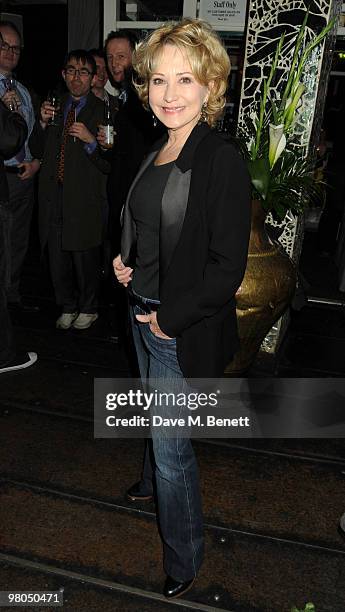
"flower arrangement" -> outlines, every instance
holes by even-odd
[[[277,45],[268,77],[264,78],[258,109],[250,118],[249,131],[246,135],[246,146],[242,146],[247,162],[253,189],[253,199],[258,199],[266,212],[271,212],[282,221],[288,209],[298,214],[309,204],[318,204],[322,196],[322,186],[313,178],[313,164],[310,157],[304,157],[301,152],[292,151],[289,145],[296,120],[303,107],[303,97],[305,86],[302,81],[303,72],[308,58],[313,50],[319,45],[336,23],[332,19],[312,41],[305,45],[306,26],[308,17],[308,11],[296,37],[292,61],[286,80],[274,88],[279,60],[281,56],[285,35],[282,35]]]

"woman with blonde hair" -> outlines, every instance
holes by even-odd
[[[190,390],[186,378],[219,378],[238,347],[235,295],[245,271],[250,225],[250,184],[245,165],[235,148],[212,129],[222,112],[230,67],[229,58],[218,36],[206,22],[186,18],[178,23],[169,23],[152,32],[136,49],[132,63],[137,75],[136,87],[143,104],[167,127],[167,134],[154,147],[143,163],[131,187],[123,213],[122,253],[113,261],[117,280],[129,289],[134,340],[142,379],[160,381],[160,390],[178,392]],[[197,466],[190,439],[182,436],[170,437],[160,428],[151,427],[152,446],[147,445],[142,480],[128,490],[130,500],[151,500],[155,489],[160,531],[163,542],[164,567],[167,577],[163,593],[169,598],[178,597],[191,587],[202,563],[204,542],[201,500]],[[150,413],[179,418],[183,408],[154,406]]]

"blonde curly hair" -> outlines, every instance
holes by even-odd
[[[133,67],[135,72],[134,85],[141,100],[145,107],[149,109],[149,87],[150,79],[155,69],[164,46],[168,44],[175,46],[187,57],[196,80],[202,85],[207,86],[213,82],[208,99],[203,108],[203,116],[209,125],[213,126],[221,114],[225,104],[225,94],[227,87],[227,80],[230,73],[230,60],[224,47],[218,35],[207,22],[197,19],[185,18],[178,22],[167,23],[155,30],[144,40],[137,45],[133,55]]]

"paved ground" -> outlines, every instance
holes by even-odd
[[[128,354],[118,340],[117,312],[113,309],[102,308],[100,320],[87,332],[61,332],[54,329],[56,314],[47,277],[36,257],[26,267],[24,290],[28,299],[40,305],[40,313],[13,314],[18,345],[39,352],[39,362],[30,370],[1,376],[0,402],[0,590],[64,590],[64,610],[90,612],[106,611],[227,610],[235,612],[288,612],[293,604],[303,608],[307,601],[313,601],[318,612],[345,612],[345,540],[338,531],[338,518],[345,508],[345,445],[343,440],[211,440],[194,442],[200,468],[206,526],[206,559],[198,579],[183,601],[166,602],[161,595],[164,578],[154,504],[130,504],[124,497],[125,490],[139,475],[143,444],[137,440],[94,440],[92,422],[94,377],[127,376],[130,371]],[[309,306],[293,314],[290,327],[275,365],[275,375],[286,377],[345,377],[345,317],[342,309]],[[253,368],[254,376],[265,374],[258,364]]]

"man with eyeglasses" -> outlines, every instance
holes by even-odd
[[[57,303],[63,311],[56,322],[56,328],[67,330],[72,326],[80,331],[89,328],[98,317],[98,302],[100,267],[100,248],[104,234],[104,211],[106,207],[106,175],[110,165],[101,155],[96,140],[97,126],[103,122],[104,104],[90,91],[96,70],[94,57],[85,50],[75,50],[68,53],[62,73],[68,92],[62,99],[56,126],[49,123],[56,110],[47,100],[41,106],[40,121],[36,122],[34,131],[30,141],[32,147],[42,158],[39,186],[39,226],[42,248],[48,246],[50,269]]]
[[[22,146],[27,136],[27,127],[24,119],[19,113],[10,111],[0,100],[0,374],[29,367],[37,360],[37,354],[32,352],[17,352],[14,341],[11,321],[7,309],[7,298],[6,291],[9,280],[9,266],[10,262],[9,251],[10,213],[9,209],[7,177],[4,167],[4,159],[13,156]]]
[[[27,310],[37,309],[21,304],[20,287],[21,272],[28,246],[33,206],[33,199],[34,177],[40,167],[39,160],[32,157],[28,144],[28,140],[33,128],[35,117],[31,97],[27,89],[18,81],[13,78],[14,72],[17,67],[20,58],[22,45],[20,33],[13,22],[5,21],[0,21],[0,30],[2,38],[0,44],[0,98],[9,110],[19,112],[25,120],[28,130],[28,136],[23,146],[13,157],[5,162],[5,167],[9,190],[9,207],[11,218],[10,251],[11,255],[11,280],[8,292],[8,305]]]

